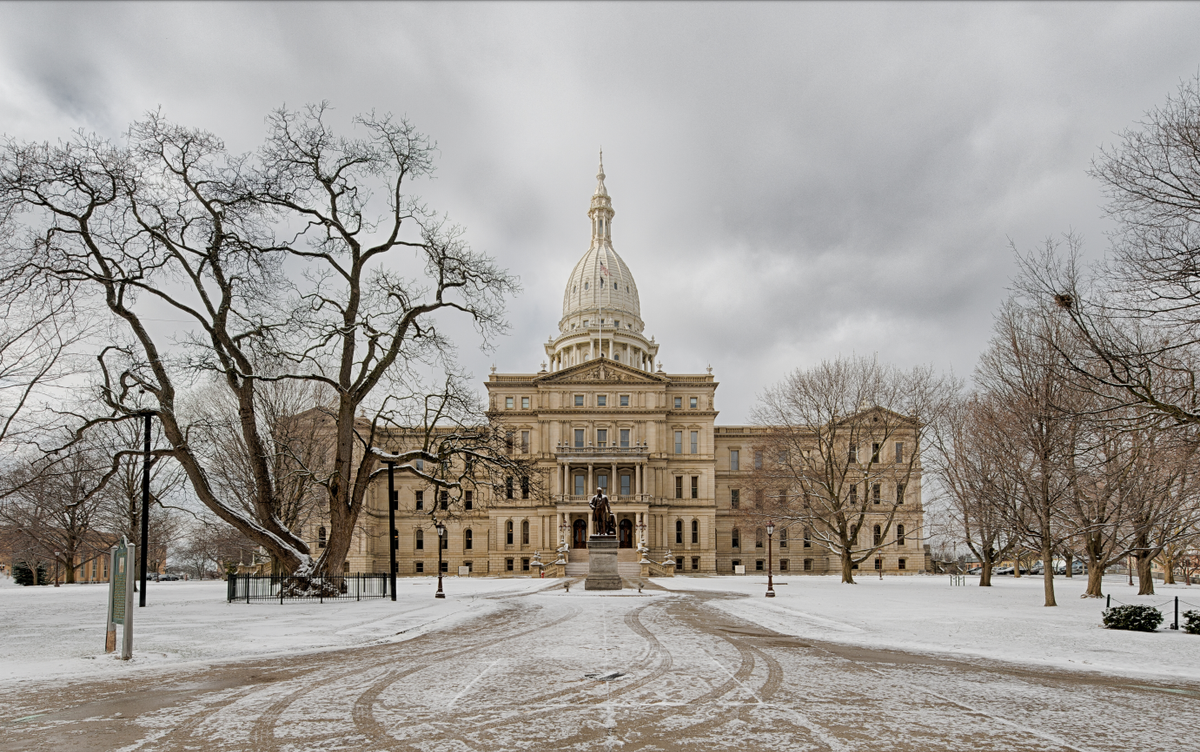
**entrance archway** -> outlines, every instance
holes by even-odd
[[[618,538],[619,544],[619,548],[633,548],[633,525],[631,520],[627,518],[621,520],[619,524],[619,533]]]
[[[573,540],[572,547],[578,549],[585,549],[587,546],[587,522],[582,519],[576,519],[573,524]]]

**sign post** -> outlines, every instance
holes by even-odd
[[[123,629],[120,659],[129,660],[132,654],[133,620],[133,597],[135,581],[134,563],[136,559],[137,547],[128,543],[127,537],[123,536],[121,540],[110,552],[108,613],[105,652],[112,652],[116,651],[116,625],[121,625]]]

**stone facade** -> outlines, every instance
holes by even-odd
[[[492,373],[485,383],[491,417],[510,435],[514,454],[531,463],[533,483],[513,487],[510,498],[472,500],[471,508],[449,519],[443,553],[446,572],[535,577],[541,568],[563,558],[568,564],[551,570],[586,575],[589,499],[599,486],[606,489],[617,521],[618,565],[624,576],[637,576],[643,544],[648,559],[657,565],[673,556],[680,574],[733,573],[739,565],[749,574],[766,567],[766,544],[735,507],[749,503],[756,450],[767,429],[750,426],[716,426],[716,382],[710,370],[699,374],[665,373],[657,362],[659,344],[645,337],[636,282],[611,243],[612,208],[601,168],[590,209],[592,243],[568,278],[558,335],[545,342],[546,361],[536,373]],[[398,574],[435,574],[439,558],[428,513],[437,493],[415,478],[397,474]],[[348,571],[385,572],[388,564],[386,477],[371,490],[346,567]],[[908,541],[886,546],[879,557],[885,573],[924,571],[925,553],[919,537],[922,515],[919,472],[909,480],[904,511],[895,518],[910,531]],[[807,545],[801,530],[776,531],[774,571],[821,573],[840,572],[840,563],[814,542]]]

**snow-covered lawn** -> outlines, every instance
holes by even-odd
[[[806,638],[869,647],[983,658],[1036,666],[1099,671],[1115,674],[1200,681],[1200,636],[1168,630],[1173,620],[1173,597],[1180,597],[1180,612],[1200,607],[1200,586],[1157,586],[1155,596],[1139,597],[1123,578],[1106,578],[1103,589],[1117,602],[1158,605],[1165,618],[1157,634],[1107,630],[1100,623],[1105,601],[1080,597],[1086,588],[1086,579],[1055,577],[1057,608],[1043,607],[1043,585],[1041,577],[994,577],[992,588],[978,588],[978,577],[966,577],[966,587],[952,586],[947,576],[874,577],[860,574],[857,585],[843,585],[837,576],[784,576],[775,578],[776,598],[765,598],[765,576],[685,577],[656,579],[657,584],[676,592],[724,591],[748,594],[748,598],[714,601],[715,605],[735,615],[780,632]]]
[[[482,615],[493,607],[486,596],[534,591],[560,583],[553,579],[445,578],[446,599],[435,599],[436,578],[399,578],[396,604],[387,599],[355,601],[272,603],[227,603],[225,581],[201,581],[148,583],[146,608],[134,608],[134,659],[125,663],[104,652],[107,585],[96,584],[53,587],[19,587],[0,575],[0,687],[19,680],[118,674],[146,667],[249,658],[322,649],[332,649],[411,638],[427,630],[442,627],[469,615]]]

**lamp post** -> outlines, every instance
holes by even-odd
[[[772,562],[772,538],[775,527],[773,521],[768,521],[766,527],[768,535],[768,587],[764,597],[775,598],[775,593],[773,589]]]
[[[153,413],[147,412],[144,416],[144,451],[143,462],[142,495],[139,558],[139,578],[140,582],[139,601],[139,607],[146,607],[146,594],[148,550],[148,523],[150,492],[151,417]]]
[[[387,465],[388,469],[388,506],[389,528],[389,583],[391,600],[395,602],[397,597],[396,592],[396,576],[397,568],[396,557],[398,541],[395,524],[395,514],[398,504],[397,495],[394,486],[394,462],[388,461]]]
[[[435,523],[438,536],[438,588],[434,598],[446,598],[443,589],[443,556],[442,552],[444,537],[446,533],[446,529],[443,523],[439,521]]]
[[[60,551],[55,551],[54,554],[55,559],[54,582],[54,587],[60,587],[58,570],[59,568],[59,559],[61,555]]]

